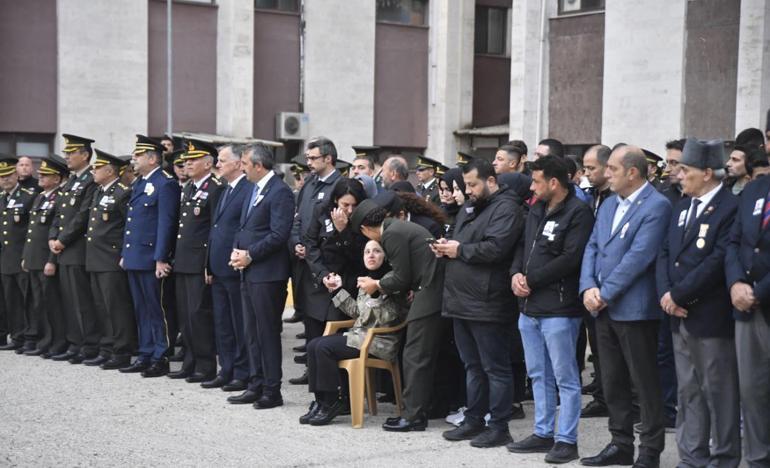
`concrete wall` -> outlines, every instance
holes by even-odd
[[[305,0],[305,78],[304,109],[309,115],[309,127],[311,136],[323,135],[333,140],[337,147],[339,157],[351,161],[354,155],[351,145],[372,145],[374,129],[374,83],[375,23],[376,3],[372,1],[352,2],[348,0]]]
[[[145,131],[147,127],[148,65],[147,2],[132,0],[57,0],[58,70],[58,137],[62,133],[71,133],[96,139],[95,146],[108,152],[120,154],[129,152],[133,147],[135,133]],[[56,148],[61,148],[62,138],[56,138]]]
[[[737,86],[736,103],[735,134],[746,127],[757,127],[763,130],[766,123],[766,113],[770,105],[770,2],[763,0],[742,0],[740,17]]]
[[[622,0],[607,0],[605,14],[604,87],[602,113],[602,141],[610,146],[621,141],[641,146],[656,152],[662,151],[665,141],[681,136],[682,128],[683,100],[685,20],[686,2],[661,0],[642,2],[630,2]]]
[[[253,66],[254,60],[254,0],[218,0],[216,59],[217,63],[216,76],[216,130],[218,134],[240,137],[251,136],[253,132],[252,117],[252,107],[254,96]]]
[[[451,167],[456,163],[457,141],[453,133],[457,129],[470,128],[472,119],[474,38],[474,1],[470,0],[434,1],[430,6],[430,29],[428,129],[428,144],[426,152],[430,157],[443,162]]]

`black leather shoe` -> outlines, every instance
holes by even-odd
[[[307,364],[307,354],[301,354],[294,356],[293,360],[294,360],[295,363],[300,364]]]
[[[27,349],[23,346],[20,347],[14,350],[14,353],[20,355],[22,355]]]
[[[264,393],[254,404],[255,409],[268,409],[277,407],[283,405],[283,401],[280,392],[275,393]]]
[[[304,372],[302,376],[295,378],[293,378],[289,379],[289,383],[293,385],[307,385],[308,383],[308,376],[307,372]]]
[[[200,383],[211,380],[215,377],[214,376],[196,372],[186,378],[185,381],[188,383]]]
[[[149,361],[144,361],[137,359],[132,364],[126,367],[119,368],[119,372],[124,373],[137,373],[142,372],[150,367]]]
[[[515,420],[524,419],[526,418],[526,416],[521,403],[514,403],[512,408],[512,412],[511,419]]]
[[[552,449],[546,454],[544,460],[546,463],[557,464],[561,464],[570,462],[579,458],[577,444],[571,444],[559,441],[561,442],[556,442]]]
[[[309,424],[309,421],[317,414],[321,407],[319,403],[315,401],[312,401],[309,407],[308,412],[299,418],[299,423],[304,425],[305,424]]]
[[[100,365],[99,367],[104,370],[111,370],[120,369],[130,365],[130,357],[124,357],[123,358],[117,357],[113,357],[108,360]]]
[[[161,360],[153,363],[145,370],[141,373],[142,377],[147,378],[151,378],[160,377],[168,374],[169,370],[169,362],[165,359]]]
[[[52,359],[54,361],[67,361],[73,357],[77,355],[77,353],[69,351],[65,351],[65,352],[53,356]]]
[[[213,379],[205,381],[200,384],[202,388],[210,389],[213,388],[220,388],[227,384],[227,379],[220,375],[218,375]]]
[[[424,431],[427,427],[427,418],[423,416],[419,416],[411,420],[408,420],[400,416],[397,420],[387,420],[382,427],[385,431],[394,432]]]
[[[508,451],[514,453],[547,453],[554,447],[554,441],[553,437],[545,438],[533,434],[528,437],[520,441],[511,443],[507,445]]]
[[[442,437],[446,440],[451,441],[456,441],[471,440],[485,430],[485,425],[474,425],[464,422],[460,426],[442,433]]]
[[[633,464],[633,468],[659,468],[660,464],[659,456],[650,455],[646,454],[640,454],[637,459]]]
[[[54,355],[55,354],[50,351],[46,351],[40,355],[41,358],[46,359],[51,359]]]
[[[170,372],[167,375],[168,378],[173,379],[185,379],[192,375],[192,372],[183,368],[178,371]]]
[[[40,356],[46,352],[45,350],[41,349],[34,349],[30,350],[26,350],[23,354],[27,356]]]
[[[487,448],[504,446],[514,441],[513,440],[507,426],[505,430],[499,430],[486,427],[484,431],[479,434],[470,441],[470,445],[477,448]]]
[[[582,409],[580,417],[583,418],[608,417],[609,415],[606,405],[599,402],[595,400],[593,400],[587,404],[585,408]]]
[[[599,466],[622,465],[628,466],[634,464],[634,456],[633,449],[630,450],[624,449],[613,443],[609,443],[598,455],[592,457],[582,458],[579,462],[585,466]]]
[[[293,351],[297,353],[306,353],[307,351],[307,347],[304,343],[303,345],[296,346],[292,348]]]
[[[232,404],[251,404],[256,402],[261,396],[261,392],[254,391],[250,390],[246,390],[238,395],[234,395],[227,398],[227,401]]]
[[[76,355],[72,357],[67,361],[71,364],[80,364],[87,359],[85,355],[80,354],[76,354]]]
[[[104,356],[99,355],[95,357],[90,359],[83,360],[82,364],[86,366],[99,366],[104,363],[108,361],[109,359],[105,356]]]
[[[7,351],[14,351],[20,348],[22,348],[22,343],[15,342],[11,341],[11,342],[4,345],[0,346],[0,350]]]
[[[587,385],[582,387],[581,390],[581,394],[586,395],[593,395],[593,394],[597,389],[598,391],[599,386],[598,382],[594,379],[592,382]]]
[[[283,320],[284,323],[297,323],[302,321],[303,317],[295,312],[293,315]]]
[[[311,426],[321,426],[330,424],[334,419],[335,417],[339,415],[342,407],[342,403],[341,400],[336,400],[334,403],[328,406],[322,406],[314,416],[308,421]]]
[[[222,390],[226,392],[242,391],[246,390],[247,386],[246,382],[242,380],[238,379],[233,379],[222,387]]]

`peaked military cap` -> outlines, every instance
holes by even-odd
[[[59,175],[65,178],[69,173],[66,163],[62,158],[57,155],[50,155],[50,156],[41,160],[38,170],[38,175]]]
[[[165,151],[165,147],[158,141],[156,140],[140,134],[136,134],[136,140],[135,147],[132,154],[141,154],[148,151],[152,151],[157,152],[161,154]]]
[[[203,141],[190,139],[186,141],[185,152],[181,158],[184,161],[200,158],[206,156],[211,156],[216,160],[218,156],[218,150],[213,144]]]
[[[79,150],[84,149],[90,154],[92,150],[91,145],[95,140],[70,134],[62,134],[65,141],[65,145],[61,152],[67,153],[72,152]]]
[[[18,162],[18,158],[8,155],[0,155],[0,176],[7,176],[12,174],[16,172],[16,163]]]
[[[120,168],[128,164],[128,162],[118,157],[95,148],[96,157],[92,165],[95,169],[107,165],[112,165],[118,168]]]

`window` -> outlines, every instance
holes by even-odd
[[[299,0],[255,0],[255,9],[271,10],[275,10],[287,12],[299,12]]]
[[[0,133],[0,153],[8,154],[16,156],[36,156],[43,157],[52,153],[53,139],[53,135],[43,134],[11,133]]]
[[[415,26],[426,26],[428,23],[428,0],[377,0],[376,19],[379,22],[397,23]]]
[[[476,7],[475,28],[475,53],[480,54],[498,55],[503,56],[507,55],[507,36],[508,10],[504,8],[498,8],[482,6]]]
[[[559,0],[558,7],[558,14],[563,15],[587,12],[604,10],[605,6],[605,0]]]

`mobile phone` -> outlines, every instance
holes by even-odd
[[[430,237],[425,239],[427,243],[432,244],[434,244],[438,241],[434,238]]]

